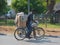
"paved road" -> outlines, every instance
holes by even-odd
[[[22,41],[17,41],[14,37],[13,35],[0,35],[0,45],[60,45],[60,37],[55,37],[49,36],[51,37],[45,37],[45,38],[41,40],[37,40],[31,39],[32,40],[26,39]]]

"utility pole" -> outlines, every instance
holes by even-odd
[[[30,0],[28,0],[28,14],[29,16],[30,8]]]

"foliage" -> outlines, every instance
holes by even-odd
[[[12,0],[12,6],[16,11],[20,11],[21,12],[22,11],[26,13],[28,12],[28,0]],[[37,13],[41,13],[47,8],[43,5],[43,1],[39,0],[30,0],[30,9],[35,9]]]
[[[0,0],[0,15],[6,13],[7,5],[7,0]]]
[[[31,5],[31,9],[37,10],[36,11],[37,13],[41,13],[47,8],[43,5],[43,1],[39,0],[30,0],[31,4],[29,5]]]
[[[11,6],[7,6],[7,10],[8,12],[11,8]]]
[[[18,11],[27,12],[27,0],[13,0],[12,2],[12,6],[18,13]]]

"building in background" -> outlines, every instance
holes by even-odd
[[[11,5],[11,0],[7,0],[7,4],[10,5]]]
[[[60,23],[60,3],[56,3],[54,7],[54,9],[56,16],[55,14],[55,19],[57,23]]]

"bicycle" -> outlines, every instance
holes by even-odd
[[[30,36],[35,39],[39,39],[37,40],[44,38],[45,32],[43,28],[39,27],[33,27],[33,30]],[[25,39],[26,31],[27,33],[26,29],[27,31],[27,27],[22,28],[24,27],[20,28],[17,28],[14,33],[14,35],[15,39],[20,40],[24,40]]]

